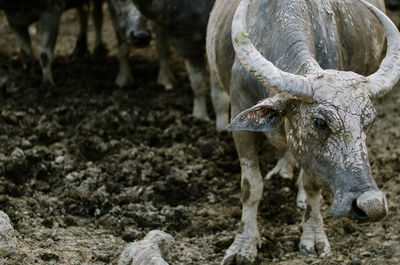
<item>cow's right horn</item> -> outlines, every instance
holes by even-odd
[[[387,41],[387,50],[386,55],[381,64],[378,70],[373,74],[367,77],[369,81],[369,89],[372,97],[378,97],[382,96],[392,89],[393,86],[396,85],[400,77],[400,34],[397,28],[389,18],[381,11],[377,8],[371,4],[363,0],[359,1],[372,11],[382,24],[385,30]]]
[[[237,9],[233,18],[231,36],[236,55],[245,69],[258,81],[265,86],[269,88],[274,89],[280,92],[286,92],[298,98],[311,98],[312,96],[311,84],[305,77],[296,75],[283,71],[276,67],[269,61],[261,55],[253,45],[247,33],[246,26],[246,16],[251,0],[242,0]]]

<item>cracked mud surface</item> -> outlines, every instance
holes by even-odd
[[[17,43],[9,29],[0,28],[0,209],[8,214],[18,234],[18,252],[1,260],[5,264],[117,264],[119,255],[128,243],[143,238],[151,229],[161,229],[175,236],[176,242],[167,260],[171,264],[219,264],[239,228],[240,214],[240,170],[231,136],[227,133],[217,134],[212,123],[199,122],[191,116],[192,96],[188,80],[181,60],[175,56],[171,65],[177,80],[174,91],[165,91],[155,83],[158,67],[154,47],[132,51],[131,62],[136,84],[120,90],[113,83],[117,70],[116,45],[110,23],[106,20],[103,38],[110,52],[105,58],[95,60],[90,57],[74,60],[70,58],[78,28],[74,11],[68,11],[63,17],[56,49],[53,69],[56,86],[52,89],[41,87],[41,73],[37,61],[30,69],[24,70],[18,58]],[[258,258],[261,264],[399,264],[400,204],[400,87],[396,86],[392,92],[375,103],[378,113],[374,128],[368,138],[369,155],[373,174],[379,187],[386,193],[389,205],[389,215],[382,223],[358,225],[335,219],[329,215],[329,204],[325,203],[322,207],[328,237],[332,246],[332,255],[324,259],[303,258],[298,249],[302,210],[295,208],[295,181],[274,177],[266,183],[258,217],[262,243]],[[280,155],[265,143],[261,166],[263,175],[273,168]],[[38,51],[39,33],[33,36],[34,49]],[[11,87],[20,91],[12,93],[6,89]],[[93,28],[89,42],[93,43]],[[0,16],[0,23],[4,22],[4,16]]]

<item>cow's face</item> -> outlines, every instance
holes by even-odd
[[[143,47],[148,45],[151,39],[151,34],[148,28],[147,20],[141,13],[133,4],[131,1],[123,0],[112,0],[111,3],[110,10],[112,10],[111,14],[113,15],[113,22],[116,29],[124,39],[123,41],[127,41],[137,47]]]
[[[149,43],[151,39],[151,34],[148,28],[148,23],[146,18],[133,6],[133,7],[129,15],[129,19],[130,19],[127,32],[127,36],[129,41],[133,43],[136,47],[143,47],[149,45]]]
[[[372,125],[375,115],[375,110],[372,104],[368,90],[364,87],[360,77],[353,73],[326,71],[324,75],[313,81],[314,102],[307,103],[298,100],[285,120],[286,134],[289,147],[303,168],[309,175],[316,177],[329,186],[334,195],[334,202],[330,210],[336,217],[347,217],[359,222],[380,220],[387,215],[386,201],[383,193],[378,190],[371,175],[366,144],[366,135]],[[368,197],[367,202],[363,202],[364,197]]]
[[[368,93],[363,87],[363,81],[356,83],[355,73],[340,73],[340,75],[334,71],[326,71],[324,75],[319,76],[313,80],[313,100],[308,102],[296,99],[284,99],[280,96],[274,96],[275,100],[271,99],[263,101],[252,108],[242,113],[232,122],[231,127],[241,124],[241,128],[247,130],[272,132],[280,122],[284,124],[287,145],[301,166],[309,176],[316,178],[328,186],[334,195],[334,201],[331,208],[332,214],[337,217],[346,217],[358,222],[375,221],[383,219],[387,214],[387,206],[385,196],[377,187],[371,175],[366,144],[366,135],[372,124],[375,116],[375,112]]]

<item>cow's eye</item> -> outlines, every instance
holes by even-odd
[[[314,122],[314,124],[315,128],[319,130],[324,131],[328,129],[328,125],[326,121],[323,119],[319,118],[315,118],[313,122]]]

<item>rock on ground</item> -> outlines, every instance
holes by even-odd
[[[158,230],[152,230],[147,234],[143,240],[136,242],[130,243],[125,249],[121,255],[118,265],[168,265],[168,263],[163,259],[167,254],[169,250],[175,243],[175,239],[170,235],[162,231]]]
[[[14,229],[7,214],[2,211],[0,211],[0,257],[4,257],[5,255],[9,255],[15,252],[16,248],[16,238]]]

